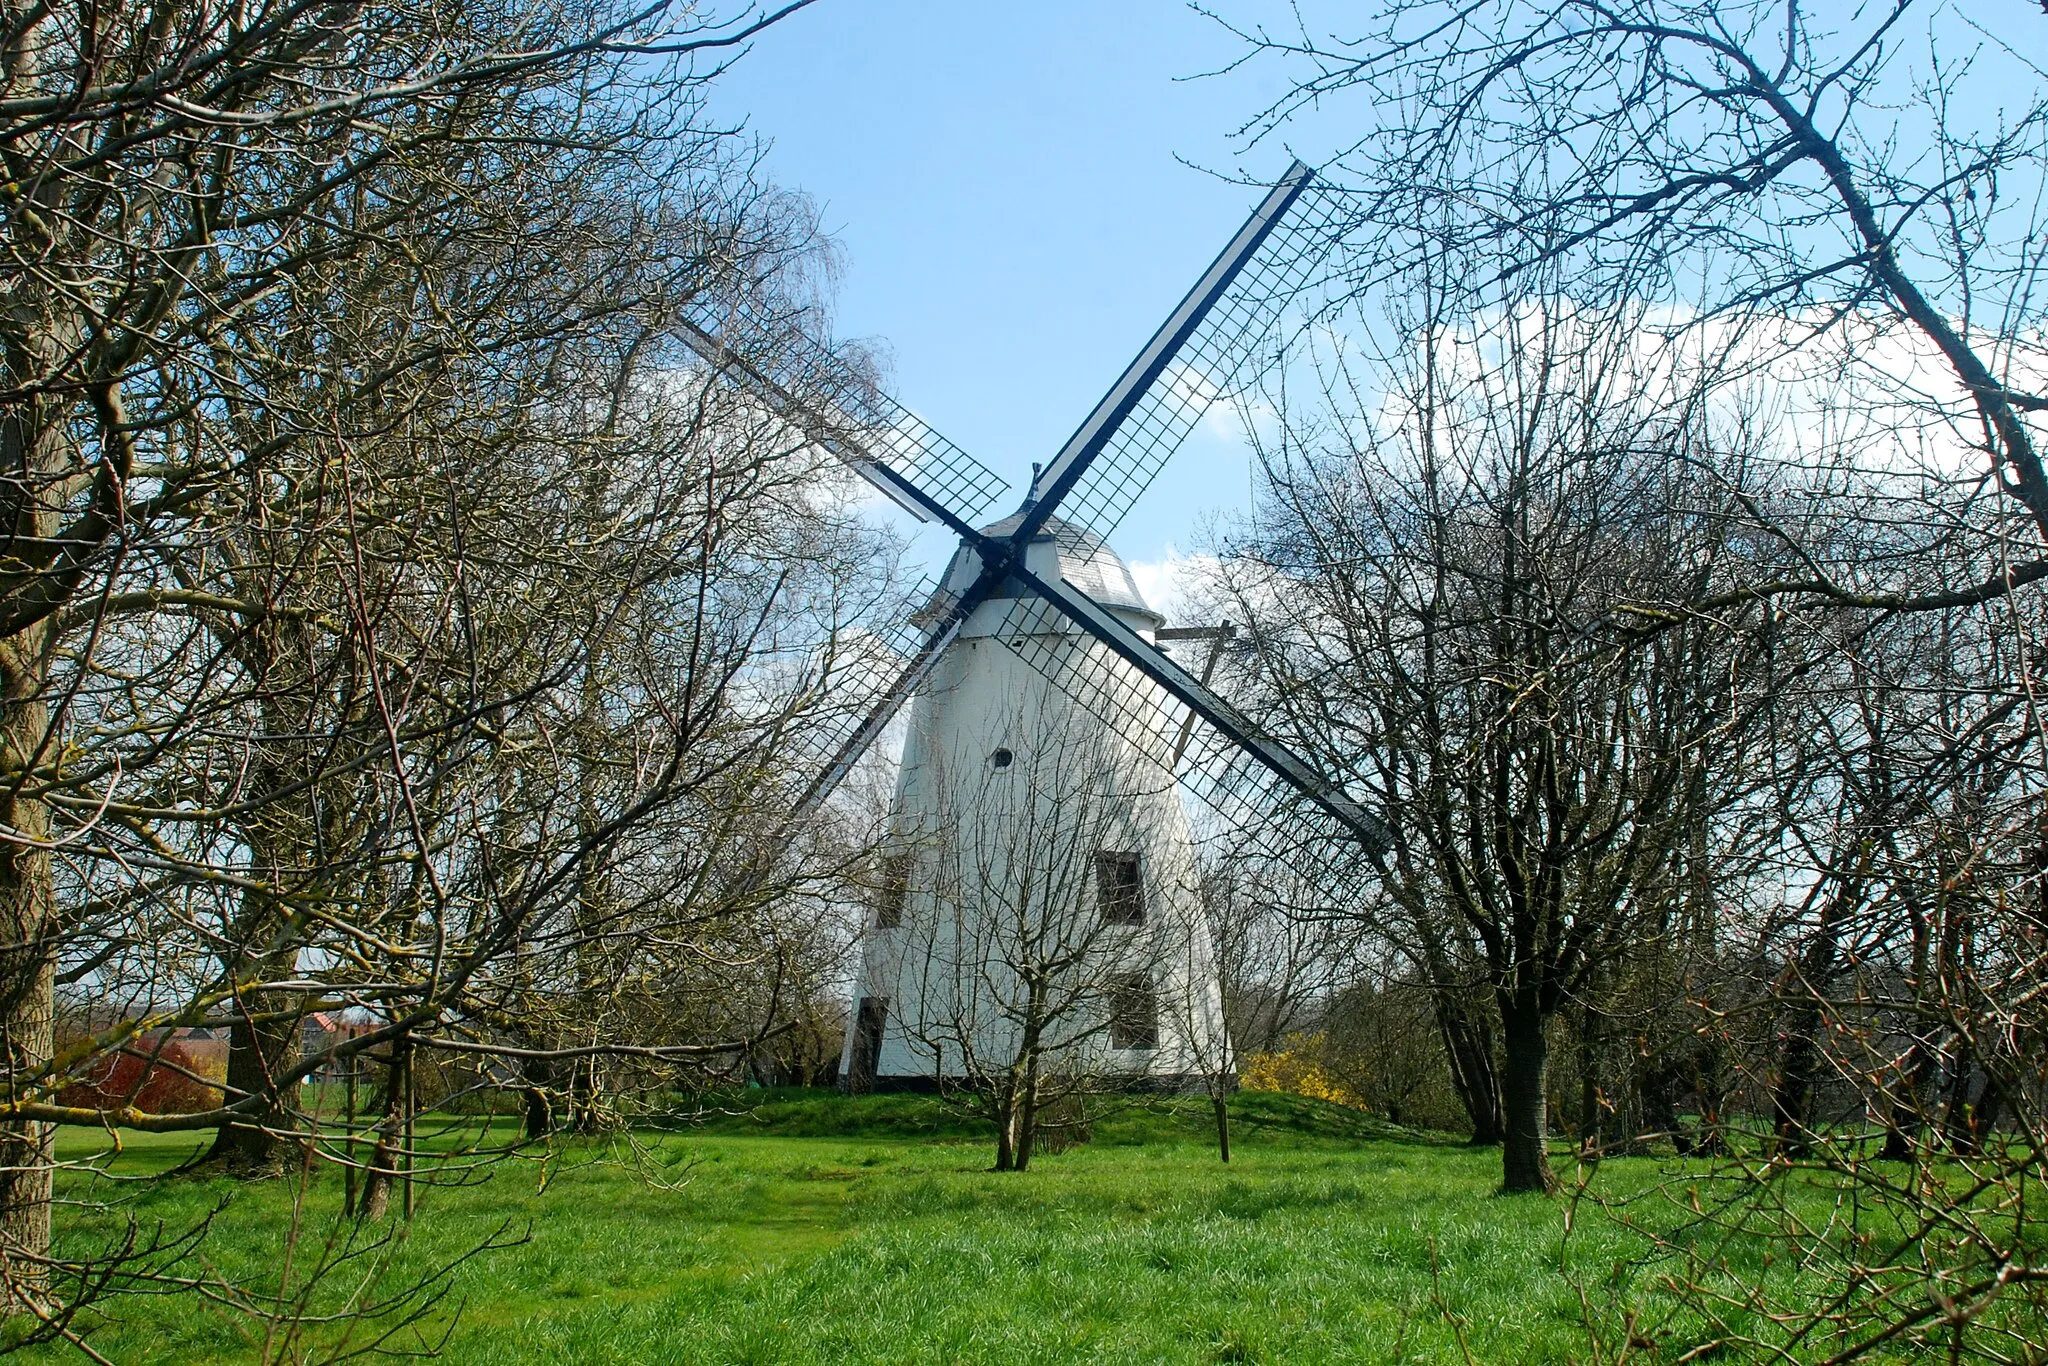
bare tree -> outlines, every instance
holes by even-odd
[[[1369,1108],[1392,1123],[1438,1128],[1452,1128],[1461,1107],[1437,1021],[1437,991],[1395,955],[1366,958],[1355,965],[1352,981],[1330,996],[1320,1020],[1318,1058],[1326,1072]]]
[[[1191,1056],[1180,998],[1209,984],[1186,982],[1186,945],[1207,927],[1187,924],[1181,913],[1200,904],[1195,889],[1161,882],[1193,871],[1192,850],[1185,869],[1146,854],[1172,838],[1159,813],[1178,800],[1169,779],[1133,758],[1080,707],[1048,691],[1021,703],[1008,734],[1018,737],[1011,761],[999,768],[959,755],[933,756],[915,809],[957,813],[942,829],[920,828],[914,812],[900,813],[892,840],[909,862],[900,926],[889,929],[901,1028],[943,1091],[962,1095],[988,1118],[996,1134],[996,1170],[1026,1170],[1051,1112],[1072,1124],[1088,1094],[1144,1083],[1154,1071],[1181,1077],[1214,1060]],[[1202,1034],[1221,1033],[1221,1021],[1202,1019]]]
[[[1739,744],[1757,697],[1769,690],[1745,637],[1710,619],[1667,629],[1640,647],[1607,648],[1591,629],[1619,604],[1724,582],[1734,554],[1728,518],[1689,471],[1713,440],[1684,369],[1645,357],[1632,314],[1585,315],[1556,298],[1547,305],[1424,324],[1392,385],[1371,395],[1353,386],[1340,356],[1321,395],[1332,420],[1319,427],[1305,401],[1266,456],[1260,513],[1233,549],[1238,603],[1261,650],[1264,695],[1297,740],[1378,801],[1405,836],[1386,867],[1386,910],[1373,913],[1415,964],[1454,992],[1484,984],[1501,1032],[1505,1187],[1547,1190],[1549,1026],[1617,956],[1662,925],[1677,860],[1702,798],[1726,807],[1741,789],[1701,782]],[[1469,963],[1477,983],[1441,977]]]
[[[2038,1311],[2038,1260],[1994,1227],[1985,1210],[2015,1204],[2039,1145],[2037,1069],[2019,1061],[2035,1023],[2038,725],[2033,639],[2048,501],[2043,465],[2042,189],[2048,162],[2048,88],[2027,21],[1968,4],[1822,12],[1794,3],[1396,4],[1365,23],[1297,8],[1287,31],[1238,25],[1260,56],[1289,65],[1294,80],[1251,133],[1322,134],[1315,120],[1352,109],[1338,155],[1374,228],[1359,238],[1355,280],[1404,292],[1450,259],[1472,303],[1539,294],[1541,281],[1564,281],[1575,300],[1657,309],[1660,330],[1718,352],[1743,387],[1772,391],[1780,414],[1757,453],[1782,465],[1773,497],[1739,497],[1739,516],[1770,551],[1692,601],[1614,617],[1630,631],[1770,597],[1787,605],[1750,623],[1815,661],[1807,694],[1774,718],[1756,764],[1772,774],[1771,859],[1699,927],[1714,1007],[1700,1040],[1770,1133],[1775,1165],[1732,1160],[1728,1219],[1831,1257],[1844,1292],[1821,1306],[1774,1305],[1754,1319],[1707,1287],[1712,1272],[1673,1246],[1728,1345],[1849,1360],[1895,1345],[2003,1360]],[[1771,1212],[1784,1178],[1819,1167],[1901,1235],[1874,1249]],[[1950,1155],[1974,1150],[1967,1190],[1949,1185]],[[1884,619],[1883,612],[1927,614],[1920,629]],[[1913,1167],[1895,1178],[1872,1153]]]
[[[1295,910],[1311,898],[1294,886],[1294,871],[1249,846],[1221,857],[1205,879],[1220,990],[1234,1046],[1246,1052],[1270,1052],[1318,1016],[1332,993],[1348,981],[1360,959],[1365,932],[1357,919],[1304,915]]]
[[[0,881],[7,1070],[0,1240],[12,1302],[51,1314],[49,1227],[52,1123],[220,1129],[220,1153],[271,1170],[282,1138],[317,1136],[300,1083],[333,1063],[374,1057],[389,1071],[378,1157],[347,1133],[319,1150],[387,1181],[400,1169],[420,1050],[567,1061],[596,1049],[679,1062],[744,1045],[763,1015],[721,1039],[620,1040],[651,1023],[592,1017],[583,1042],[515,1033],[547,1010],[559,958],[759,910],[791,882],[760,877],[761,826],[788,809],[780,757],[803,753],[844,662],[842,628],[887,594],[876,541],[854,525],[843,482],[800,435],[719,387],[676,340],[674,313],[703,291],[745,286],[804,329],[828,262],[802,205],[754,179],[747,146],[702,120],[698,89],[724,53],[800,5],[734,14],[545,4],[488,7],[8,8],[0,98],[0,152],[7,156],[4,487],[11,511],[0,603],[6,855]],[[230,1025],[228,1093],[215,1109],[182,1116],[56,1103],[65,1081],[154,1026]],[[122,1007],[110,1025],[53,1058],[49,1015],[58,980]],[[309,1058],[297,1050],[298,1020],[316,1008],[353,1013],[373,1026]],[[681,870],[658,859],[647,825],[692,835]],[[595,904],[576,931],[561,932],[565,908]]]
[[[1292,79],[1247,130],[1254,139],[1290,129],[1327,137],[1314,117],[1356,105],[1336,139],[1370,229],[1357,237],[1356,279],[1389,284],[1444,256],[1471,265],[1479,293],[1564,279],[1578,300],[1664,306],[1663,324],[1742,334],[1725,352],[1748,366],[1793,366],[1847,393],[1866,418],[1865,457],[1895,466],[1918,457],[1942,512],[1918,523],[1922,552],[1948,547],[1943,583],[1887,579],[1880,566],[1806,558],[1739,587],[1742,593],[1822,595],[1841,602],[1920,609],[1982,600],[2048,575],[2048,560],[2028,549],[2048,534],[2048,488],[2037,426],[2048,405],[2041,252],[2044,172],[2048,172],[2048,81],[2029,38],[1994,8],[1895,1],[1849,15],[1815,14],[1804,4],[1737,0],[1450,4],[1404,0],[1366,23],[1299,8],[1289,31],[1242,24],[1237,32]],[[1836,427],[1816,454],[1839,464],[1853,435]],[[1969,452],[1983,460],[1978,479],[1955,478]]]

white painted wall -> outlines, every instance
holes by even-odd
[[[1054,997],[1067,1008],[1051,1036],[1055,1045],[1087,1070],[1180,1077],[1229,1067],[1208,925],[1198,896],[1196,859],[1185,812],[1163,761],[1173,745],[1153,684],[1032,599],[995,598],[977,608],[911,705],[907,741],[892,814],[893,842],[911,858],[901,926],[877,929],[871,910],[855,996],[890,1000],[877,1074],[881,1079],[960,1075],[966,1049],[985,1059],[1014,1056],[1018,1025],[1004,1007],[1020,1003],[1023,988],[1005,962],[1069,954],[1080,959]],[[1126,624],[1148,637],[1162,622],[1143,605],[1121,562],[1106,547],[1068,535],[1065,550],[1048,535],[1029,546],[1027,564],[1036,574],[1061,576],[1116,608]],[[1107,971],[1143,971],[1153,980],[1160,1004],[1158,1048],[1110,1050],[1099,984]],[[1143,927],[1103,926],[1096,895],[1093,856],[1099,847],[1139,852],[1147,913]],[[1144,724],[1107,724],[1068,692],[1088,680],[1129,693],[1108,713],[1145,717]],[[851,1015],[841,1068],[851,1066],[858,1011]],[[963,587],[976,566],[956,563],[950,586]],[[1021,633],[1039,668],[1006,641]],[[990,766],[999,747],[1014,755],[1006,770]],[[1042,668],[1084,679],[1056,686]]]

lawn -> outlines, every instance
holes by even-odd
[[[1594,1212],[1565,1243],[1560,1202],[1497,1195],[1499,1153],[1389,1128],[1316,1101],[1239,1096],[1232,1164],[1220,1166],[1195,1115],[1135,1111],[1098,1124],[1095,1142],[1039,1161],[1023,1175],[988,1172],[989,1146],[923,1099],[788,1098],[695,1129],[512,1159],[468,1187],[427,1190],[399,1246],[368,1252],[311,1293],[326,1308],[382,1264],[384,1290],[399,1289],[494,1237],[518,1244],[473,1256],[444,1279],[445,1296],[390,1345],[440,1345],[448,1362],[1367,1362],[1464,1360],[1535,1363],[1586,1356],[1584,1282],[1596,1304],[1608,1285],[1634,1285],[1639,1241]],[[118,1185],[81,1175],[66,1177],[67,1194],[124,1200],[122,1215],[60,1211],[60,1247],[81,1248],[127,1216],[179,1226],[220,1204],[212,1229],[180,1269],[296,1288],[339,1231],[340,1180],[330,1172],[310,1183],[296,1245],[287,1252],[294,1185],[177,1176]],[[184,1296],[117,1299],[89,1326],[93,1347],[115,1362],[259,1360],[265,1347],[261,1322]],[[114,1166],[131,1177],[164,1169],[189,1153],[194,1140],[140,1137]],[[1669,1160],[1610,1162],[1600,1178],[1609,1189],[1646,1188],[1669,1174]],[[1690,1341],[1683,1320],[1649,1332],[1656,1343]]]

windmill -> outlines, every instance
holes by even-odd
[[[692,301],[684,338],[710,364],[846,463],[912,516],[950,529],[961,544],[896,648],[872,659],[860,684],[873,700],[830,751],[795,804],[799,815],[822,803],[908,703],[913,710],[892,820],[899,845],[864,950],[859,1005],[849,1025],[845,1073],[857,1083],[930,1077],[948,1064],[916,1041],[930,1004],[890,937],[904,902],[931,894],[915,841],[1019,817],[1018,792],[1074,747],[1074,726],[1106,759],[1121,847],[1096,851],[1098,906],[1075,906],[1076,916],[1122,914],[1149,901],[1194,936],[1182,975],[1201,977],[1207,933],[1184,903],[1193,893],[1194,846],[1176,782],[1227,819],[1273,819],[1285,807],[1301,842],[1328,865],[1333,834],[1349,859],[1375,860],[1391,841],[1381,820],[1233,707],[1169,652],[1215,633],[1164,628],[1105,539],[1211,404],[1242,381],[1272,330],[1304,294],[1347,223],[1342,197],[1295,162],[1063,446],[1039,468],[1020,506],[1006,518],[981,522],[1004,487],[993,473],[763,309],[743,284]],[[1220,1009],[1196,1008],[1174,1033],[1119,1050],[1124,1068],[1151,1076],[1171,1075],[1220,1039]],[[1010,732],[1056,718],[1061,740]],[[978,773],[972,811],[963,805],[961,778]],[[956,774],[951,797],[938,775]]]

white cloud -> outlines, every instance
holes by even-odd
[[[1151,607],[1165,616],[1169,625],[1201,624],[1188,618],[1201,615],[1202,585],[1219,565],[1216,557],[1205,554],[1184,555],[1169,542],[1162,557],[1154,560],[1133,560],[1128,566],[1142,596]]]

